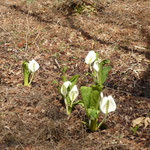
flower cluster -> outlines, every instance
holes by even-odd
[[[69,85],[70,87],[72,83],[70,81],[66,81],[62,86],[61,88],[61,92],[62,94],[65,98],[65,104],[68,105],[66,98],[67,98],[67,95],[69,95],[69,98],[71,103],[70,103],[72,107],[72,105],[73,103],[79,94],[79,92],[77,88],[77,85],[74,85],[70,91],[69,89]]]
[[[78,91],[76,83],[79,77],[78,75],[75,75],[72,79],[71,78],[69,82],[68,80],[64,82],[62,86],[60,91],[64,98],[64,100],[66,108],[67,114],[70,115],[72,111],[72,108],[78,103],[74,103],[79,94],[79,91]]]
[[[108,60],[102,60],[98,58],[98,53],[93,52],[95,51],[90,51],[86,57],[85,59],[85,63],[87,63],[89,65],[90,69],[92,72],[92,77],[94,78],[95,84],[90,87],[85,86],[81,86],[81,88],[80,88],[82,100],[77,101],[75,102],[76,99],[79,94],[76,84],[77,80],[74,76],[69,82],[68,80],[64,82],[61,88],[61,94],[63,95],[66,107],[67,113],[69,115],[70,115],[74,104],[81,104],[85,109],[87,115],[89,119],[89,123],[87,124],[90,130],[95,131],[99,129],[100,127],[104,122],[109,113],[116,110],[116,104],[112,96],[110,94],[107,98],[107,96],[103,96],[103,85],[106,80],[111,69],[111,66],[107,65],[111,62]],[[98,120],[100,113],[101,112],[103,112],[105,114],[105,118],[99,123],[98,124]],[[94,72],[93,70],[94,68]]]

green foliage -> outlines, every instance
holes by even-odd
[[[69,94],[73,88],[76,84],[78,80],[79,76],[80,75],[74,75],[69,81],[67,78],[64,74],[63,76],[64,77],[62,77],[64,82],[68,81],[72,82],[71,83],[71,86],[70,84],[68,88],[67,86],[67,95],[63,95],[63,93],[61,93],[61,88],[59,88],[59,91],[62,95],[64,99],[66,107],[67,114],[70,115],[72,111],[73,107],[74,107],[78,104],[79,104],[83,105],[82,101],[79,100],[74,102],[74,100],[71,100],[71,98]],[[67,68],[65,68],[63,72],[64,73],[66,72]],[[73,93],[76,94],[78,93]],[[63,86],[62,87],[63,89]]]
[[[108,77],[109,72],[110,72],[112,67],[110,66],[105,66],[104,68],[103,66],[102,75],[102,84],[104,84]]]
[[[81,94],[84,105],[84,106],[87,112],[88,107],[89,109],[91,97],[92,88],[90,87],[82,86],[81,89]]]
[[[136,135],[136,133],[139,128],[138,124],[136,127],[132,127],[130,128],[133,133],[133,135]]]
[[[100,92],[99,88],[100,90],[100,88],[96,86],[90,87],[82,86],[81,89],[81,94],[83,102],[87,115],[89,119],[89,128],[92,130],[97,130],[97,122],[99,115],[100,111],[99,106]]]
[[[104,120],[99,124],[98,123],[98,119],[100,112],[100,102],[101,98],[100,96],[103,89],[103,85],[107,79],[108,77],[108,75],[111,69],[111,67],[112,66],[106,65],[110,63],[110,60],[105,60],[101,61],[98,57],[98,53],[96,53],[96,58],[94,64],[95,62],[93,69],[94,67],[94,72],[92,73],[92,77],[94,77],[95,85],[90,86],[92,87],[81,86],[81,94],[83,102],[87,115],[89,119],[89,123],[88,125],[90,129],[90,130],[94,131],[99,129],[98,128],[102,125],[106,118],[105,116]],[[106,105],[109,106],[109,103]],[[107,116],[108,112],[107,112],[106,116]],[[108,111],[108,106],[107,109]]]
[[[93,109],[92,107],[88,109],[87,108],[87,113],[89,118],[91,119],[89,120],[94,120],[98,118],[99,116],[100,110],[96,110],[93,106]]]
[[[24,73],[30,73],[29,69],[28,68],[28,62],[26,61],[24,61],[23,64],[22,63]]]
[[[79,78],[79,75],[74,75],[70,80],[70,82],[73,84],[70,86],[71,90],[73,86],[76,85],[77,82]]]
[[[105,65],[110,63],[110,60],[103,60],[99,65],[99,69],[100,67],[99,72],[99,82],[102,86],[104,84],[108,77],[108,75],[112,67],[110,66],[105,66]]]

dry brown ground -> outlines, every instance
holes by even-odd
[[[8,149],[9,150],[91,150],[142,150],[150,148],[150,125],[146,128],[143,126],[138,129],[134,136],[131,130],[133,120],[140,117],[150,117],[150,20],[150,0],[112,0],[86,1],[82,11],[79,10],[80,6],[76,7],[78,11],[75,11],[77,0],[73,5],[69,0],[64,2],[56,0],[37,0],[31,3],[27,3],[23,0],[1,0],[0,3],[0,96],[0,150]],[[61,70],[66,64],[68,67],[67,75],[71,77],[76,74],[80,74],[80,79],[78,83],[78,87],[89,84],[93,81],[89,77],[85,76],[87,69],[84,63],[84,59],[90,49],[100,53],[101,58],[111,59],[112,71],[105,85],[105,93],[112,94],[116,101],[117,105],[117,110],[109,115],[107,122],[108,128],[92,133],[87,131],[82,122],[86,117],[84,109],[79,106],[74,110],[69,121],[65,113],[65,108],[57,87],[62,84],[61,74]],[[32,87],[22,87],[23,80],[22,63],[24,59],[29,60],[33,58],[40,64],[40,68],[35,77]]]

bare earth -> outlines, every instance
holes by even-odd
[[[1,0],[0,3],[0,150],[148,150],[150,146],[150,124],[145,127],[144,122],[134,134],[132,130],[132,121],[140,117],[150,117],[150,0],[91,0],[75,1],[67,0],[62,1],[58,0],[34,0],[33,2],[22,0]],[[111,59],[112,70],[105,85],[104,93],[107,95],[112,94],[115,99],[117,106],[117,110],[109,114],[109,116],[106,122],[107,128],[103,128],[96,132],[89,132],[83,123],[87,118],[84,109],[78,105],[74,110],[70,118],[66,116],[64,103],[58,89],[62,84],[62,69],[68,65],[67,76],[69,78],[76,74],[81,75],[78,84],[78,88],[83,85],[89,85],[93,82],[90,76],[86,76],[88,69],[84,62],[85,58],[89,50],[93,50],[99,53],[101,59]],[[22,64],[24,60],[31,60],[33,57],[40,65],[40,69],[37,71],[31,87],[23,87],[23,75]],[[103,120],[103,115],[100,115],[99,121]]]

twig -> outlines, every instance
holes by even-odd
[[[55,58],[54,60],[56,64],[59,69],[61,68],[57,60]]]

